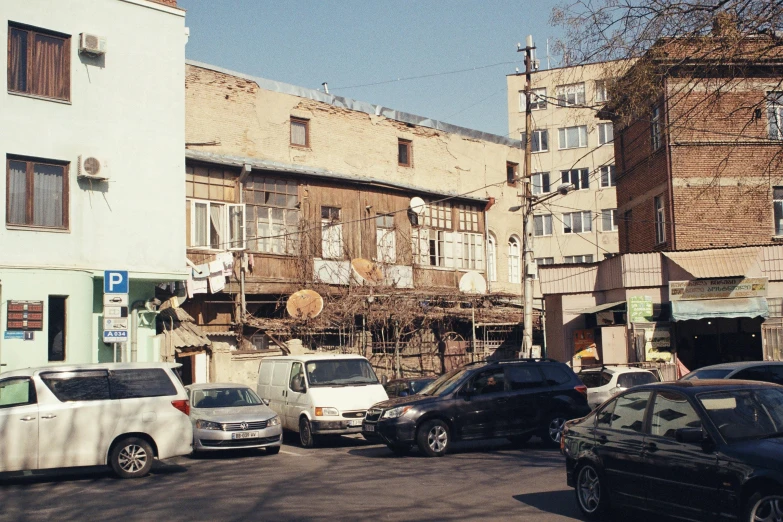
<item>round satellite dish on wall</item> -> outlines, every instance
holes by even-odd
[[[383,271],[374,262],[361,258],[356,258],[351,261],[353,272],[356,278],[360,283],[377,284],[382,283],[384,279]]]
[[[313,318],[319,315],[323,309],[324,304],[323,299],[318,293],[313,290],[307,289],[303,289],[292,294],[287,300],[286,309],[289,315],[295,318]]]
[[[466,272],[461,278],[459,284],[459,289],[462,293],[469,294],[486,294],[487,290],[487,283],[483,276],[477,272],[472,271],[470,272]]]
[[[410,209],[414,211],[417,215],[422,216],[425,211],[425,207],[426,203],[422,198],[418,197],[413,197],[410,201]]]

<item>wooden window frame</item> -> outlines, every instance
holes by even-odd
[[[507,184],[510,186],[516,186],[517,182],[519,164],[517,163],[506,161],[507,179]]]
[[[294,124],[300,124],[304,125],[305,133],[305,144],[299,144],[293,142],[293,132],[291,133],[290,140],[290,144],[292,147],[305,148],[310,148],[310,132],[309,125],[310,121],[309,119],[291,116],[290,118],[291,132]]]
[[[6,160],[6,228],[19,228],[39,230],[69,231],[69,163],[55,160],[7,155]],[[49,165],[63,168],[62,207],[63,205],[62,227],[56,227],[32,224],[34,213],[34,168],[35,164]],[[24,162],[26,166],[25,223],[10,223],[11,212],[10,199],[10,165],[11,161]]]
[[[401,138],[398,138],[398,166],[409,167],[413,167],[412,152],[412,142],[413,141]],[[400,161],[400,147],[402,146],[406,147],[407,151],[406,155],[407,157],[407,162],[404,163]]]
[[[7,70],[7,84],[9,93],[49,100],[71,103],[71,35],[36,27],[8,21]],[[48,96],[36,93],[33,89],[33,57],[34,39],[36,34],[63,40],[63,61],[62,66],[65,76],[61,79],[64,83],[64,97]],[[12,29],[27,31],[27,42],[26,90],[11,89],[11,66],[12,58],[11,47]]]

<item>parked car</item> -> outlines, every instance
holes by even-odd
[[[516,442],[524,442],[534,435],[540,435],[545,444],[555,446],[559,444],[561,428],[566,420],[587,415],[590,410],[586,398],[587,389],[569,367],[562,363],[547,359],[516,360],[474,363],[444,374],[416,395],[394,399],[376,404],[367,412],[362,432],[367,438],[378,437],[396,454],[406,454],[415,444],[426,456],[444,456],[454,441],[506,437]]]
[[[436,379],[433,377],[424,377],[422,378],[410,378],[394,379],[387,382],[384,386],[385,389],[389,398],[402,397],[416,394],[426,387],[430,383]]]
[[[684,520],[739,520],[743,522],[780,519],[783,508],[783,388],[765,383],[717,380],[691,380],[639,386],[618,395],[584,418],[568,422],[564,428],[561,448],[566,458],[567,484],[575,488],[577,504],[588,519],[599,519],[611,508],[639,509]]]
[[[626,367],[614,367],[606,366],[599,368],[590,368],[581,370],[578,375],[587,388],[587,396],[589,407],[594,408],[618,393],[634,386],[661,381],[656,372],[640,368]]]
[[[191,407],[190,416],[193,427],[193,448],[195,452],[239,448],[265,448],[268,454],[279,454],[282,442],[282,429],[279,416],[261,401],[254,391],[247,386],[238,384],[195,384],[187,387]]]
[[[84,466],[110,465],[116,474],[123,478],[136,478],[148,474],[155,458],[164,459],[191,453],[193,436],[189,417],[189,405],[187,393],[173,370],[180,364],[160,363],[108,363],[100,364],[50,366],[13,371],[0,374],[0,438],[3,442],[0,457],[0,472]]]
[[[267,357],[260,363],[257,392],[261,399],[280,416],[283,428],[299,433],[300,442],[303,447],[312,448],[321,436],[361,433],[362,421],[368,408],[373,404],[388,398],[368,360],[358,354],[311,354]]]
[[[743,362],[725,363],[703,367],[693,371],[682,377],[681,380],[685,381],[703,379],[732,379],[747,380],[769,382],[783,385],[783,362],[771,361],[747,361]]]

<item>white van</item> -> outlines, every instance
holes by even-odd
[[[154,460],[190,454],[192,450],[192,431],[187,393],[172,369],[181,365],[170,363],[107,363],[97,364],[51,366],[0,373],[0,472],[85,466],[108,465],[122,478],[135,478],[148,474]]]
[[[299,355],[267,357],[261,361],[256,394],[280,416],[284,429],[299,432],[301,445],[312,448],[318,435],[338,435],[354,433],[361,433],[362,423],[367,409],[376,403],[388,399],[386,392],[380,383],[368,360],[362,356],[346,354],[305,354]]]

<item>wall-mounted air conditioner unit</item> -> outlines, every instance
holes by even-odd
[[[77,178],[82,179],[88,179],[98,181],[107,181],[109,178],[105,163],[93,156],[79,156],[78,161],[78,167]]]
[[[80,36],[79,52],[91,56],[99,56],[104,55],[107,51],[107,45],[106,38],[92,34],[85,33],[81,33]]]

